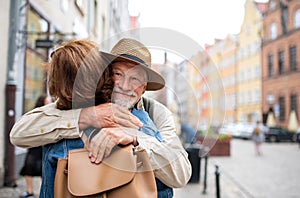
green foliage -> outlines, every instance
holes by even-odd
[[[231,136],[226,134],[220,134],[222,135],[218,135],[220,136],[218,137],[220,141],[223,141],[231,139]]]
[[[215,137],[217,136],[217,132],[215,131],[214,127],[210,126],[207,130],[198,130],[197,132],[199,137]]]
[[[197,132],[199,137],[213,138],[218,139],[221,141],[231,140],[231,136],[227,134],[221,134],[219,135],[215,129],[217,128],[211,126],[206,130],[198,130]]]

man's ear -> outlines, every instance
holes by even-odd
[[[143,95],[144,94],[146,90],[147,85],[148,84],[144,85],[143,91]]]

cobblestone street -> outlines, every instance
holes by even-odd
[[[201,171],[199,183],[189,183],[186,187],[179,189],[175,189],[175,198],[183,198],[187,197],[195,198],[199,197],[210,198],[216,197],[215,166],[217,163],[220,168],[220,192],[222,198],[294,198],[299,197],[300,191],[300,184],[299,180],[300,176],[300,150],[298,144],[294,143],[264,143],[262,146],[263,156],[255,156],[253,141],[233,139],[231,142],[231,157],[210,157],[208,160],[207,185],[206,194],[203,194],[204,187],[203,183],[204,175],[204,159],[201,160]],[[0,188],[0,198],[18,198],[21,193],[25,190],[25,180],[21,177],[18,181],[18,188]],[[41,178],[34,178],[35,188],[35,193],[37,198]]]

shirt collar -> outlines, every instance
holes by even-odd
[[[141,96],[141,99],[137,102],[136,107],[138,110],[145,110],[144,107],[143,101]]]

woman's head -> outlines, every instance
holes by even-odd
[[[35,105],[35,109],[36,107],[40,107],[43,106],[52,102],[51,97],[46,94],[41,94],[36,101]]]
[[[100,56],[99,50],[96,43],[88,40],[72,40],[61,44],[56,50],[52,52],[50,61],[48,64],[48,85],[50,94],[58,99],[57,104],[57,108],[62,109],[80,108],[89,106],[109,101],[113,84],[111,79],[110,70],[107,63]]]

